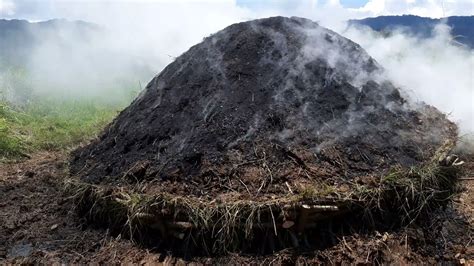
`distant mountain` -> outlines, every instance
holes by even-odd
[[[440,23],[445,23],[451,27],[451,33],[457,42],[472,49],[474,48],[474,16],[453,16],[441,19],[435,19],[410,15],[405,15],[401,16],[381,16],[373,18],[367,18],[359,20],[349,20],[349,25],[362,25],[367,26],[376,31],[387,33],[389,33],[395,29],[400,28],[415,35],[426,38],[432,36],[434,27]]]
[[[86,41],[94,35],[100,33],[100,27],[95,24],[79,21],[70,21],[62,19],[57,19],[34,23],[29,22],[25,20],[10,20],[0,19],[0,67],[7,65],[20,65],[24,64],[36,47],[46,40],[52,39],[61,43],[68,44],[68,36],[77,36],[82,40]]]

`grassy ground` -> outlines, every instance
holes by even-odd
[[[80,79],[72,81],[70,85],[63,87],[42,82],[37,82],[25,67],[2,65],[0,57],[0,161],[20,158],[38,151],[51,151],[66,150],[93,138],[116,116],[119,111],[128,106],[141,88],[135,76],[125,77],[112,83],[106,82],[94,84],[82,83]],[[73,88],[84,88],[79,90]]]
[[[21,106],[14,106],[5,102],[0,102],[0,160],[15,158],[20,157],[32,152],[40,150],[52,150],[67,149],[80,143],[96,136],[103,128],[106,124],[110,122],[126,104],[113,104],[90,100],[78,100],[48,99],[44,98],[42,99],[36,99]]]

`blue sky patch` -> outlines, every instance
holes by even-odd
[[[369,1],[367,0],[340,0],[341,5],[342,5],[347,8],[358,8],[363,6]]]

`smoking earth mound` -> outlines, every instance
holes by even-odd
[[[359,45],[307,19],[276,17],[235,24],[205,39],[180,56],[151,81],[141,95],[110,124],[99,138],[73,152],[70,167],[72,176],[78,176],[82,184],[91,184],[83,191],[95,191],[93,202],[98,200],[100,190],[110,202],[111,195],[120,190],[114,206],[132,204],[136,219],[146,216],[156,224],[161,220],[173,221],[173,228],[185,229],[209,226],[208,222],[189,218],[194,210],[212,209],[207,218],[216,223],[231,211],[229,206],[270,206],[270,222],[276,234],[277,227],[291,228],[295,219],[300,231],[305,221],[298,221],[298,210],[289,222],[288,208],[319,209],[336,209],[342,206],[326,206],[330,202],[367,202],[367,191],[377,191],[379,200],[383,189],[391,190],[409,179],[421,188],[426,179],[438,186],[438,159],[446,155],[452,147],[457,134],[456,126],[432,106],[410,104],[395,86],[383,78],[383,70]],[[231,231],[240,224],[248,225],[249,215],[241,207],[236,213]],[[315,206],[306,204],[309,200],[327,204]],[[239,220],[237,212],[248,220]],[[88,206],[83,196],[81,206]],[[423,170],[415,173],[416,166]]]

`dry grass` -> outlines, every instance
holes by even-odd
[[[454,142],[447,142],[430,161],[423,165],[407,169],[396,167],[386,175],[375,185],[360,185],[354,182],[348,190],[338,192],[337,188],[328,186],[317,186],[321,189],[308,189],[299,194],[288,194],[276,199],[262,201],[242,200],[227,200],[223,202],[205,200],[195,197],[176,196],[165,193],[150,195],[141,193],[136,187],[117,187],[89,184],[72,179],[67,182],[67,192],[75,202],[78,212],[93,223],[124,231],[130,236],[139,238],[151,231],[160,233],[162,239],[175,239],[187,245],[192,245],[202,248],[206,253],[221,254],[240,249],[250,242],[255,236],[256,232],[270,232],[277,236],[278,241],[287,241],[296,246],[301,242],[297,239],[303,231],[336,216],[352,215],[362,211],[370,217],[385,213],[396,214],[402,224],[408,224],[414,221],[425,212],[446,202],[456,192],[456,181],[461,167],[453,165],[441,165],[438,159],[446,157],[454,145]],[[284,240],[278,235],[285,235]]]

